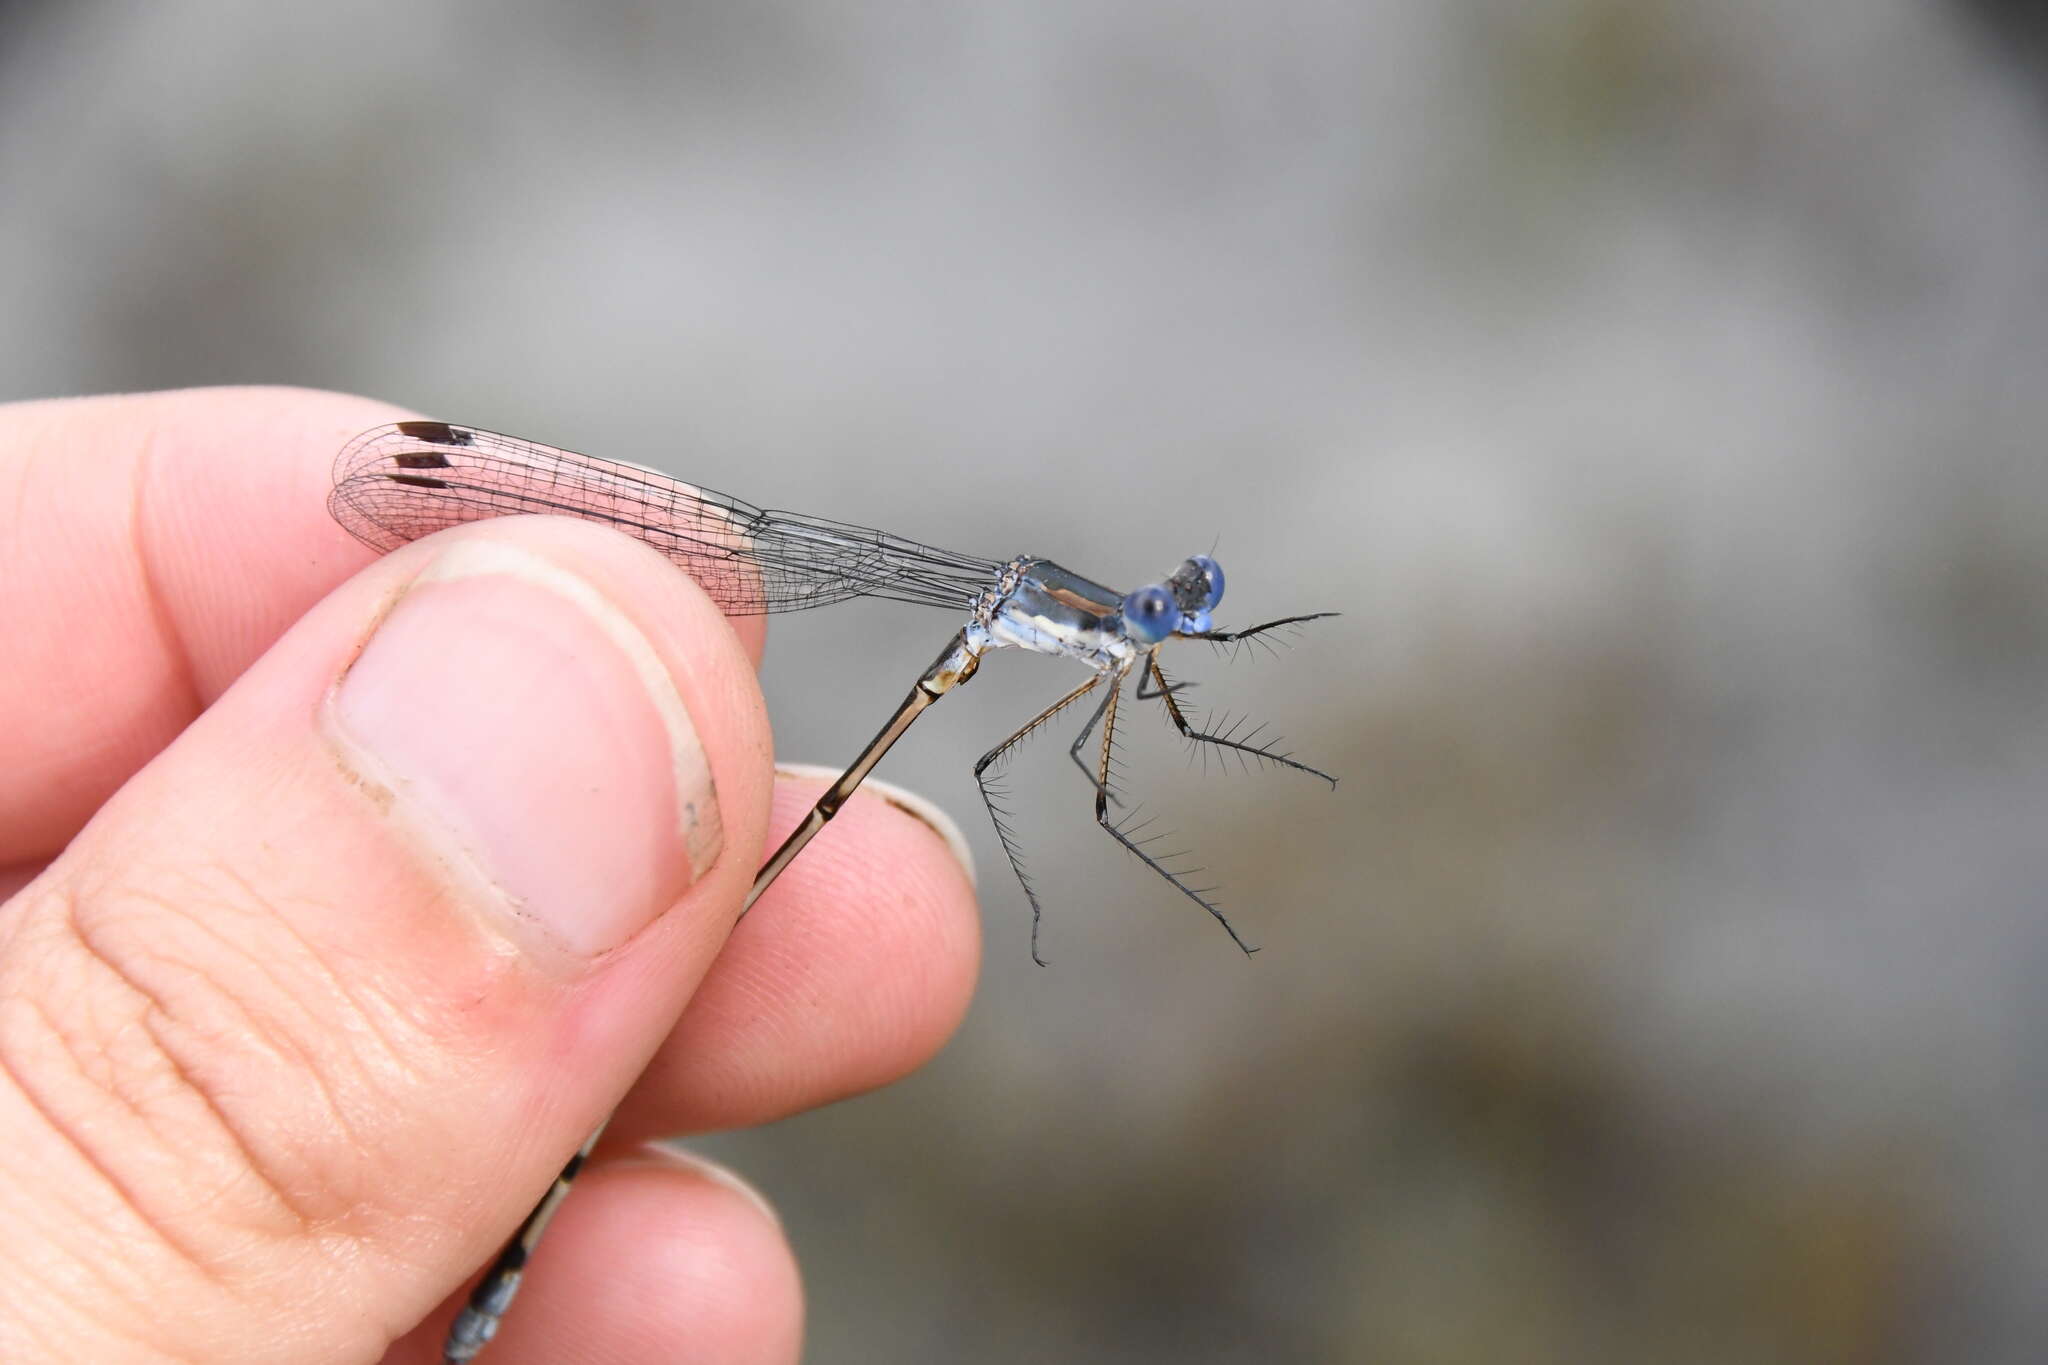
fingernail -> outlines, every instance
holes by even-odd
[[[688,1169],[741,1195],[763,1212],[777,1227],[781,1226],[779,1215],[765,1195],[729,1168],[683,1146],[675,1140],[657,1140],[645,1144],[639,1149],[643,1159],[654,1161],[666,1166]]]
[[[970,846],[958,825],[938,806],[928,798],[886,781],[870,777],[864,780],[858,790],[875,795],[929,827],[945,844],[962,868],[971,886],[979,886]],[[807,781],[813,780],[836,781],[842,774],[842,770],[821,765],[794,763],[777,763],[775,770],[778,776]]]
[[[487,898],[573,952],[590,955],[616,947],[658,916],[710,867],[722,846],[722,824],[708,762],[691,718],[657,652],[626,615],[585,578],[513,545],[473,538],[450,547],[420,575],[382,620],[331,696],[331,718],[345,757],[365,781],[390,792],[392,813],[449,862],[479,876],[499,893]]]

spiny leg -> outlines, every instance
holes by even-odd
[[[1235,726],[1227,735],[1196,730],[1186,718],[1173,694],[1186,689],[1187,685],[1170,683],[1164,675],[1155,650],[1150,654],[1138,688],[1139,698],[1161,700],[1172,722],[1183,737],[1193,743],[1205,743],[1240,753],[1248,758],[1278,764],[1322,778],[1334,788],[1338,782],[1333,776],[1295,759],[1277,749],[1278,739],[1262,744],[1255,742],[1257,729],[1243,739],[1235,738]],[[1148,679],[1156,682],[1157,689],[1148,693],[1144,686]]]
[[[1334,617],[1342,614],[1334,612],[1319,612],[1273,620],[1232,632],[1214,631],[1194,637],[1218,644],[1240,644],[1253,640],[1279,628],[1298,625],[1309,621]],[[1259,643],[1277,655],[1277,650],[1270,649],[1270,642],[1260,639]]]
[[[1342,614],[1337,612],[1319,612],[1276,619],[1232,632],[1214,631],[1195,637],[1220,642],[1230,642],[1247,639],[1277,628],[1320,619],[1332,618]]]
[[[1135,695],[1141,700],[1154,700],[1163,696],[1168,697],[1194,689],[1198,684],[1191,682],[1169,682],[1157,665],[1156,650],[1148,659],[1148,667],[1141,672]],[[1157,690],[1147,691],[1155,678],[1157,682]]]
[[[1105,772],[1100,778],[1081,755],[1081,751],[1102,719],[1104,711],[1112,702],[1115,688],[1111,695],[1105,697],[1083,726],[1068,750],[1070,759],[1097,789],[1098,797],[1120,807],[1122,803],[1112,784],[1113,773]],[[1097,681],[1106,675],[1098,674]]]
[[[1124,674],[1118,673],[1098,714],[1103,731],[1099,757],[1095,813],[1097,821],[1114,839],[1183,894],[1210,913],[1246,955],[1256,952],[1257,948],[1246,943],[1218,907],[1147,851],[1132,834],[1110,819],[1108,811],[1108,787],[1114,742],[1117,702]]]
[[[1102,683],[1105,674],[1097,673],[986,753],[974,766],[974,776],[1011,867],[1025,892],[1032,913],[1031,952],[1034,962],[1041,966],[1046,965],[1038,950],[1041,908],[1034,886],[1022,863],[1021,853],[1007,820],[1009,812],[996,802],[997,792],[986,772],[991,766],[1000,762],[1020,743]]]

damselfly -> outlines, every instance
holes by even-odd
[[[1090,677],[981,757],[974,769],[977,785],[1032,912],[1031,952],[1038,962],[1041,906],[992,775],[1017,746],[1086,697],[1101,694],[1068,753],[1093,785],[1095,820],[1111,837],[1219,922],[1241,950],[1253,953],[1210,896],[1150,850],[1141,828],[1110,814],[1118,800],[1113,769],[1119,697],[1134,672],[1138,699],[1159,701],[1176,729],[1189,743],[1335,780],[1257,737],[1228,727],[1210,732],[1191,723],[1158,659],[1162,646],[1173,638],[1236,643],[1335,613],[1288,617],[1236,631],[1215,630],[1210,617],[1225,592],[1224,571],[1210,555],[1193,555],[1164,581],[1122,594],[1045,560],[1028,556],[999,561],[947,551],[848,523],[752,506],[654,471],[438,421],[406,421],[368,431],[345,446],[337,462],[330,511],[357,538],[382,552],[456,524],[512,514],[569,515],[610,525],[657,549],[683,568],[728,615],[776,614],[867,596],[953,610],[969,618],[887,722],[762,867],[745,902],[750,906],[836,812],[923,710],[974,674],[986,652],[1009,646],[1073,660],[1090,669]],[[528,1256],[602,1129],[578,1151],[483,1279],[451,1330],[443,1355],[451,1364],[472,1359],[490,1339],[518,1286]],[[1092,763],[1083,753],[1099,730]]]

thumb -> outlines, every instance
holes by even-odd
[[[0,1359],[373,1359],[467,1278],[639,1072],[726,937],[758,857],[771,779],[767,727],[749,660],[712,603],[652,551],[581,523],[519,518],[440,535],[378,562],[323,601],[183,734],[123,787],[37,880],[0,909]]]

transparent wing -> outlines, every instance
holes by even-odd
[[[387,551],[446,527],[505,514],[571,515],[616,527],[662,552],[691,575],[729,615],[788,612],[866,596],[964,611],[1001,574],[1002,563],[935,548],[849,523],[761,508],[639,466],[604,460],[481,430],[431,421],[408,421],[373,429],[350,441],[337,459],[330,510],[342,527],[375,550]]]

